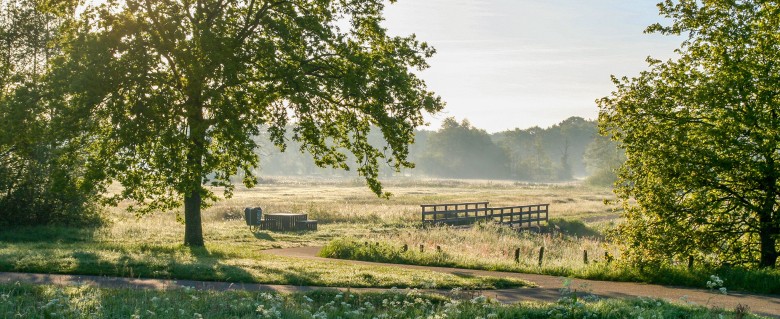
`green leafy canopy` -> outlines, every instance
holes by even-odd
[[[757,265],[774,268],[778,256],[777,238],[780,233],[780,218],[778,211],[780,165],[780,98],[780,5],[773,1],[745,0],[669,1],[658,4],[662,15],[674,21],[668,26],[657,24],[649,27],[647,31],[684,36],[685,40],[677,51],[680,57],[667,61],[648,59],[649,69],[634,78],[615,78],[616,91],[599,101],[601,131],[619,142],[628,159],[621,172],[618,193],[625,203],[627,221],[619,231],[627,244],[629,257],[638,262],[666,262],[692,256],[717,264]]]
[[[87,9],[79,19],[78,31],[56,69],[73,113],[91,115],[83,121],[83,129],[95,132],[94,157],[90,162],[96,171],[123,184],[123,192],[113,199],[134,199],[142,211],[174,209],[190,199],[200,207],[215,196],[205,185],[224,187],[226,196],[234,189],[229,177],[242,173],[247,187],[256,183],[251,171],[259,162],[253,137],[265,126],[275,144],[284,150],[286,127],[293,126],[292,138],[322,166],[349,169],[344,151],[353,153],[359,164],[357,169],[373,192],[385,196],[377,179],[380,159],[398,169],[413,166],[406,159],[415,127],[424,124],[423,112],[438,112],[444,105],[414,73],[428,67],[426,61],[436,50],[412,37],[390,37],[382,26],[383,0],[250,0],[236,1],[216,0],[112,1]],[[369,144],[366,137],[373,126],[380,130],[388,145],[381,150]]]

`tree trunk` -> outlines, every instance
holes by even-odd
[[[761,213],[759,220],[760,220],[759,232],[760,242],[760,262],[759,266],[762,268],[775,268],[778,257],[778,253],[776,247],[777,226],[776,228],[771,218],[772,211],[765,211]]]
[[[207,124],[203,116],[203,111],[198,98],[191,99],[192,104],[188,105],[188,126],[189,128],[187,162],[187,182],[185,194],[185,233],[184,244],[188,246],[204,246],[201,215],[202,193],[203,160],[206,149],[206,130]]]
[[[775,268],[778,257],[776,242],[779,229],[777,226],[777,214],[775,210],[777,194],[777,178],[774,159],[771,155],[767,157],[767,168],[766,178],[764,182],[765,193],[759,217],[760,259],[759,268]]]
[[[185,233],[184,244],[188,246],[204,246],[201,217],[201,203],[202,201],[200,191],[200,183],[198,183],[197,187],[185,196],[185,200],[184,204],[185,210],[184,214],[185,216]]]

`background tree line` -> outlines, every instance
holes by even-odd
[[[459,122],[453,118],[446,118],[438,131],[415,130],[415,143],[410,146],[410,159],[417,167],[396,172],[387,166],[380,169],[383,176],[407,176],[480,179],[503,179],[540,182],[563,181],[585,178],[591,183],[599,185],[610,185],[616,178],[616,170],[625,159],[624,155],[614,142],[599,135],[596,121],[573,117],[547,128],[534,127],[526,129],[514,129],[491,134],[482,129],[475,127],[466,119]],[[291,150],[280,152],[268,143],[263,144],[264,138],[258,137],[260,156],[263,160],[256,174],[275,175],[310,175],[353,176],[352,172],[318,167],[305,153],[295,151],[300,145],[290,144]],[[370,142],[381,147],[382,141],[375,131],[368,135]]]

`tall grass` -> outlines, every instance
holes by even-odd
[[[471,228],[443,227],[435,227],[423,229],[410,228],[400,232],[380,234],[375,234],[365,239],[349,237],[332,240],[321,252],[322,256],[329,257],[427,265],[548,274],[564,276],[570,276],[588,269],[605,267],[604,253],[608,253],[612,259],[620,252],[596,237],[585,237],[567,236],[561,233],[540,234],[527,231],[519,232],[515,229],[494,224],[479,224]],[[538,267],[540,247],[545,247],[542,267]],[[584,264],[583,253],[586,249],[589,254],[589,265]],[[519,248],[519,258],[515,260],[515,254]],[[403,251],[404,245],[408,250]]]
[[[498,304],[482,296],[471,297],[454,294],[450,297],[427,295],[412,291],[402,291],[383,293],[360,293],[325,290],[285,295],[266,292],[229,291],[225,292],[201,291],[187,288],[163,291],[119,289],[102,289],[85,286],[76,287],[34,286],[15,284],[0,284],[0,317],[11,318],[239,318],[464,318],[654,318],[761,318],[754,315],[687,305],[678,305],[659,300],[641,299],[592,301],[564,296],[556,303],[524,303],[509,305]]]
[[[562,233],[537,233],[525,231],[520,232],[509,227],[492,224],[480,224],[470,228],[437,227],[424,229],[412,228],[399,232],[376,234],[366,238],[343,237],[332,241],[321,250],[320,255],[324,257],[407,264],[451,267],[541,274],[611,281],[631,281],[704,288],[710,275],[715,274],[725,279],[728,290],[780,294],[780,270],[750,270],[734,268],[710,269],[700,268],[688,269],[684,267],[653,267],[639,268],[621,263],[619,249],[598,237],[569,235]],[[541,267],[539,263],[539,252],[541,247],[545,247]],[[579,232],[590,233],[590,230],[575,227]],[[584,251],[588,251],[588,264],[584,259]],[[515,260],[515,253],[519,249],[519,258]]]

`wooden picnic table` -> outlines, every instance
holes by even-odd
[[[268,223],[269,228],[274,228],[278,227],[278,229],[268,229],[271,230],[277,230],[286,231],[297,230],[297,223],[308,220],[307,214],[301,213],[265,213],[265,219]]]

